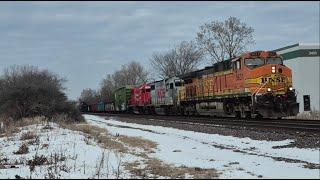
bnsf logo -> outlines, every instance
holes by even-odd
[[[265,77],[261,78],[261,83],[269,82],[270,83],[285,83],[286,81],[286,77],[281,77],[277,76],[279,77]]]

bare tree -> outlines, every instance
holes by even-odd
[[[202,51],[198,49],[193,41],[188,42],[184,41],[183,40],[175,49],[175,50],[177,53],[177,60],[175,63],[175,67],[177,74],[175,75],[179,75],[187,73],[196,69],[200,62],[202,61],[203,53]]]
[[[147,82],[148,78],[148,73],[140,63],[135,61],[131,61],[127,66],[128,83],[134,85],[143,83]]]
[[[89,88],[88,89],[84,89],[81,93],[79,100],[81,102],[85,102],[86,104],[90,104],[95,103],[100,100],[100,97],[98,92]]]
[[[133,61],[127,64],[123,65],[122,65],[121,69],[113,74],[113,79],[115,83],[115,88],[118,88],[125,85],[136,85],[147,82],[148,78],[148,73],[141,64],[135,61]]]
[[[155,53],[153,54],[151,59],[150,59],[152,67],[154,68],[161,78],[165,78],[184,74],[189,72],[195,70],[201,61],[202,61],[203,53],[202,51],[198,49],[193,41],[187,42],[188,41],[184,41],[177,45],[172,49],[164,53]]]
[[[230,17],[223,22],[217,21],[213,21],[209,23],[205,23],[204,25],[200,26],[200,32],[197,33],[196,39],[199,46],[211,56],[212,63],[219,62],[231,58],[235,57],[242,53],[246,50],[247,46],[254,43],[253,35],[254,29],[241,22],[238,18],[234,17]]]
[[[117,71],[113,74],[107,74],[106,78],[104,78],[100,84],[100,88],[98,92],[99,95],[101,100],[110,102],[114,100],[114,94],[113,94],[116,89],[126,85],[139,85],[148,81],[148,73],[141,64],[135,61],[132,61],[129,63],[121,66],[121,69]]]
[[[161,77],[159,78],[165,78],[174,76],[176,74],[174,65],[176,60],[177,60],[177,55],[175,50],[173,48],[172,50],[162,53],[154,53],[150,59],[152,67],[154,68],[156,73]]]
[[[101,81],[103,82],[100,83],[100,94],[103,101],[109,102],[114,101],[114,95],[113,93],[115,89],[115,82],[113,76],[111,74],[107,74],[107,77]]]

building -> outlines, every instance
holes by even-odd
[[[300,104],[299,111],[300,113],[304,111],[304,95],[309,95],[310,99],[310,106],[311,110],[315,110],[320,111],[319,106],[320,102],[319,95],[319,83],[320,79],[319,78],[320,74],[319,70],[320,64],[320,55],[319,57],[320,52],[319,43],[310,44],[302,43],[298,43],[293,45],[288,46],[274,50],[275,51],[282,56],[284,60],[284,64],[292,69],[293,82],[293,86],[296,90],[297,94],[297,100]]]

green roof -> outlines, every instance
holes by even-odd
[[[289,52],[282,54],[281,55],[285,61],[286,60],[287,60],[299,57],[319,57],[320,51],[320,49],[301,49],[297,50]]]
[[[312,49],[314,48],[308,49],[299,49],[299,48],[295,50],[284,53],[279,53],[280,50],[281,51],[293,48],[294,47],[301,46],[299,45],[303,46],[303,44],[296,43],[298,44],[295,44],[287,46],[274,50],[272,50],[278,52],[283,58],[285,60],[293,59],[299,57],[319,57],[320,51],[320,49]]]
[[[273,50],[273,51],[277,51],[276,52],[288,49],[298,46],[299,46],[299,43],[298,43],[291,45],[287,46],[277,49]]]

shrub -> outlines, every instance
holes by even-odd
[[[75,121],[80,121],[82,118],[79,111],[73,102],[68,101],[67,97],[64,91],[66,89],[63,85],[66,80],[46,70],[40,70],[34,66],[23,65],[25,66],[12,66],[4,70],[4,75],[0,77],[0,114],[11,117],[15,120],[20,120],[24,117],[44,116],[50,119],[57,114],[65,114]]]
[[[22,134],[21,138],[20,139],[20,140],[24,140],[35,139],[37,137],[36,133],[29,131],[27,132]]]
[[[13,153],[16,154],[25,154],[29,152],[29,149],[27,145],[26,144],[22,144],[19,148],[19,150]]]

